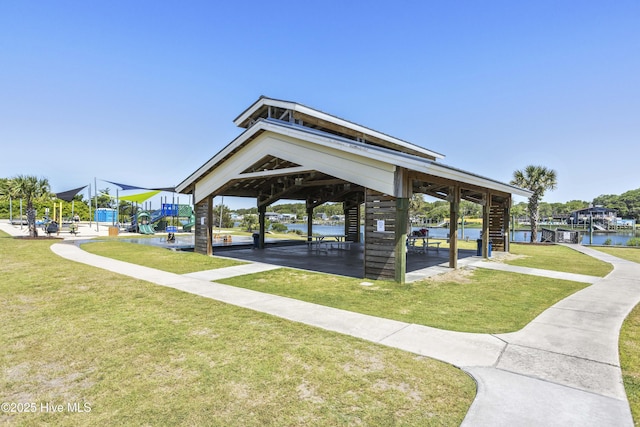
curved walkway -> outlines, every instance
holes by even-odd
[[[622,382],[618,353],[618,334],[623,321],[640,299],[640,264],[625,261],[582,246],[570,245],[575,249],[614,265],[614,271],[604,278],[596,280],[583,275],[583,280],[594,284],[555,304],[518,332],[497,335],[454,332],[365,315],[212,282],[211,277],[219,278],[275,268],[267,264],[249,264],[245,267],[181,275],[170,273],[90,254],[71,244],[57,243],[51,246],[53,252],[68,259],[217,300],[409,351],[453,364],[463,369],[475,378],[478,384],[478,394],[462,424],[469,426],[557,425],[602,426],[632,426],[633,422]],[[477,267],[495,267],[495,263],[478,261],[473,265]],[[578,275],[564,275],[553,272],[554,277],[576,280]],[[534,269],[525,274],[538,274]]]

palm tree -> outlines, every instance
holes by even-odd
[[[5,178],[0,178],[0,200],[8,199],[10,195],[9,192],[9,183],[10,183],[9,179]]]
[[[29,231],[31,237],[37,237],[36,223],[36,214],[32,204],[35,199],[41,198],[50,194],[50,186],[48,180],[45,178],[38,178],[34,176],[29,176],[19,175],[9,180],[9,195],[14,198],[21,198],[26,200],[27,206],[27,219]]]
[[[527,189],[533,192],[529,200],[528,206],[530,218],[531,232],[530,242],[537,242],[537,232],[539,217],[539,204],[546,190],[554,190],[557,186],[557,179],[555,170],[545,168],[547,167],[529,165],[522,171],[518,170],[514,172],[511,184]]]

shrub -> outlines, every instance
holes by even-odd
[[[272,231],[278,233],[286,233],[288,229],[286,225],[281,223],[272,223],[270,228],[271,228]]]
[[[607,238],[604,242],[604,243],[602,244],[607,246],[612,245],[612,241],[611,238]]]
[[[640,246],[640,238],[636,237],[632,238],[627,241],[627,246]]]

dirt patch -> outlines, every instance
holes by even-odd
[[[305,380],[297,387],[298,396],[300,400],[310,401],[314,403],[323,403],[324,399],[319,395],[317,393],[316,389]]]
[[[384,391],[391,390],[395,390],[404,394],[410,399],[414,401],[418,401],[422,400],[420,393],[412,388],[409,384],[402,382],[398,384],[393,384],[381,379],[381,380],[376,381],[372,388]]]
[[[494,252],[491,261],[497,262],[501,262],[519,259],[526,258],[529,256],[527,255],[519,255],[513,254],[506,252]]]
[[[448,282],[463,283],[468,283],[472,282],[470,278],[473,273],[473,269],[466,269],[457,269],[449,271],[445,273],[436,275],[431,277],[426,280],[427,282],[436,283]]]
[[[25,240],[63,240],[63,237],[49,236],[38,236],[34,237],[30,236],[15,236],[12,238],[16,239]]]

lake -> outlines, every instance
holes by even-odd
[[[626,231],[614,233],[594,233],[592,245],[603,245],[607,239],[611,239],[611,245],[626,245],[627,241],[635,236],[633,231]],[[313,225],[313,233],[323,235],[344,234],[344,225]],[[464,240],[475,240],[480,238],[480,229],[476,228],[465,228],[463,237],[461,228],[458,231],[458,238]],[[434,238],[447,238],[450,229],[444,228],[425,227],[429,230],[429,235]],[[530,236],[530,231],[515,231],[511,239],[515,242],[529,242]],[[287,224],[288,230],[299,230],[306,235],[307,225],[298,223],[296,224]],[[582,244],[589,245],[589,235],[585,231],[582,238]],[[541,230],[538,231],[538,240],[540,240],[541,234]],[[413,227],[412,230],[417,230],[424,227]],[[361,233],[365,232],[363,226],[361,226]]]

